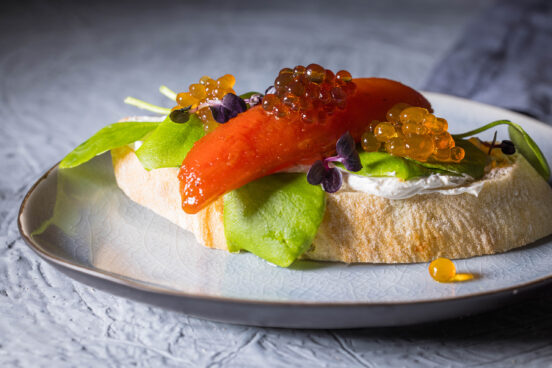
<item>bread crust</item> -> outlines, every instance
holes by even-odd
[[[478,196],[466,193],[454,195],[434,194],[419,195],[403,200],[392,200],[360,192],[341,191],[327,195],[327,209],[322,223],[310,249],[301,258],[306,259],[352,263],[402,263],[425,262],[440,257],[455,259],[502,252],[529,244],[552,233],[552,189],[520,154],[512,157],[512,164],[504,168],[494,170],[484,180],[484,184]],[[111,151],[115,175],[118,185],[128,197],[194,234],[199,243],[211,248],[227,250],[223,221],[223,203],[221,198],[195,215],[186,214],[181,208],[177,167],[145,171],[131,147],[125,146]]]

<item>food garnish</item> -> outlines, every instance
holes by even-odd
[[[337,155],[320,160],[315,161],[307,173],[307,180],[310,184],[315,185],[321,184],[323,189],[329,193],[333,193],[339,190],[342,184],[342,176],[339,170],[334,167],[329,167],[329,162],[339,162],[343,164],[348,171],[357,172],[362,169],[362,167],[358,153],[356,149],[353,137],[347,132],[337,141],[336,146]]]
[[[440,257],[431,262],[428,268],[429,273],[432,278],[436,281],[441,283],[456,282],[467,281],[473,279],[474,275],[470,273],[457,273],[456,268],[454,264],[450,259],[446,258]]]
[[[406,157],[418,161],[460,162],[466,156],[463,147],[457,147],[454,140],[448,131],[448,122],[441,117],[437,117],[422,107],[410,106],[405,103],[400,103],[393,106],[386,114],[386,121],[372,121],[367,127],[361,138],[361,146],[367,153],[382,150],[396,156]]]

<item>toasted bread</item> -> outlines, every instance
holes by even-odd
[[[440,257],[455,259],[502,252],[526,245],[552,233],[552,188],[521,155],[516,154],[511,157],[509,166],[492,169],[483,179],[484,183],[478,196],[467,193],[447,195],[437,193],[420,195],[401,200],[394,200],[354,191],[342,191],[327,195],[327,207],[324,219],[310,249],[301,256],[306,259],[355,263],[401,263],[424,262]],[[131,147],[125,146],[111,151],[116,180],[122,191],[132,200],[194,234],[198,242],[207,247],[227,250],[223,219],[223,201],[222,197],[194,216],[187,214],[182,210],[177,176],[178,168],[168,168],[145,171]]]

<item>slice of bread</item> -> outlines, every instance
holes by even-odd
[[[310,249],[301,257],[306,259],[355,263],[406,263],[430,261],[440,256],[455,259],[502,252],[531,243],[552,233],[552,189],[521,155],[512,155],[510,165],[492,170],[483,178],[484,184],[478,196],[466,193],[455,195],[433,194],[419,195],[403,200],[393,200],[364,193],[343,190],[333,194],[327,194],[327,207],[324,219]],[[199,243],[211,248],[227,250],[223,220],[223,203],[221,198],[196,215],[188,215],[181,208],[177,167],[145,171],[131,147],[125,146],[111,151],[115,175],[118,185],[128,197],[194,234]]]

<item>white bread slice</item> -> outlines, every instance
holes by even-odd
[[[511,157],[512,164],[505,167],[493,169],[484,179],[484,184],[478,196],[466,193],[455,195],[431,194],[419,195],[403,200],[392,200],[360,192],[341,191],[327,195],[327,207],[324,219],[310,249],[303,255],[304,259],[335,261],[350,263],[406,263],[430,261],[440,256],[455,259],[502,252],[531,243],[552,233],[552,189],[548,184],[520,154]],[[199,243],[211,248],[227,249],[223,221],[223,204],[221,198],[196,215],[188,215],[182,209],[176,168],[157,169],[147,172],[142,166],[131,148],[126,146],[111,151],[115,175],[118,185],[128,197],[194,234]]]

